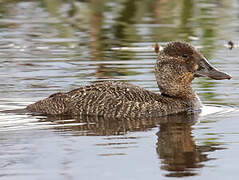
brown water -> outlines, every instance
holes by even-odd
[[[205,105],[200,115],[178,115],[161,118],[156,121],[144,120],[128,120],[114,121],[109,119],[82,117],[77,119],[63,118],[50,118],[19,113],[0,113],[0,178],[5,180],[62,179],[85,179],[89,180],[110,179],[138,180],[142,179],[176,179],[187,176],[188,179],[238,179],[239,120],[239,93],[238,88],[239,82],[238,63],[239,49],[235,48],[231,50],[224,46],[230,39],[239,44],[239,17],[238,12],[239,2],[235,0],[230,1],[222,0],[209,2],[205,0],[196,1],[184,0],[177,1],[157,0],[131,0],[97,1],[51,0],[33,1],[1,0],[0,8],[0,111],[23,108],[27,105],[58,91],[67,91],[93,82],[111,79],[125,81],[138,85],[153,91],[158,91],[153,70],[156,57],[154,51],[112,51],[113,47],[150,47],[156,42],[163,44],[172,40],[185,40],[197,46],[214,66],[231,74],[233,79],[220,81],[203,78],[194,81],[194,87],[202,101]]]

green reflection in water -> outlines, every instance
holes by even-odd
[[[133,0],[132,1],[120,0],[114,1],[115,5],[120,7],[119,9],[113,8],[109,8],[111,1],[99,1],[95,0],[87,1],[78,1],[70,0],[66,1],[54,0],[37,1],[52,17],[56,18],[60,22],[50,23],[53,29],[57,29],[58,33],[55,38],[66,38],[79,40],[79,42],[52,42],[63,46],[77,46],[78,43],[89,47],[91,53],[87,60],[113,60],[117,61],[122,59],[121,53],[109,51],[110,48],[116,45],[121,46],[132,46],[132,43],[141,42],[143,38],[139,33],[142,27],[137,27],[138,24],[145,24],[145,26],[153,24],[162,25],[170,24],[174,27],[166,26],[152,27],[147,27],[149,30],[146,35],[151,42],[158,41],[168,41],[178,39],[188,40],[190,36],[201,37],[198,43],[202,45],[202,52],[208,58],[212,57],[217,47],[215,43],[219,36],[218,29],[219,24],[218,19],[213,16],[223,5],[219,6],[217,1],[213,2],[202,1],[196,2],[191,0],[171,1],[165,1],[143,0],[139,1]],[[122,76],[138,73],[132,69],[122,68],[115,66],[113,69],[115,73],[109,68],[103,66],[99,63],[98,67],[95,74],[98,78]],[[198,84],[207,91],[208,88],[212,89],[217,86],[216,82],[205,80],[203,79],[198,81]],[[22,2],[20,1],[9,1],[1,1],[1,12],[3,15],[11,13],[11,9],[6,8],[8,4]],[[210,101],[217,101],[221,99],[215,99],[216,95],[212,92],[203,93],[203,97]],[[135,58],[137,54],[133,52],[129,53],[125,52],[129,61]],[[85,33],[87,38],[78,38],[77,32]],[[84,52],[79,48],[75,48],[76,53],[80,54],[78,60]],[[74,54],[62,55],[69,58],[75,58]],[[111,15],[114,17],[110,23],[106,20]],[[10,26],[5,24],[2,28]],[[84,6],[83,10],[80,6]],[[104,14],[107,12],[107,16]]]
[[[43,0],[41,1],[31,1],[34,3],[39,3],[44,10],[49,13],[49,17],[57,20],[56,22],[45,24],[58,32],[52,39],[56,38],[76,39],[78,42],[51,42],[58,45],[67,47],[74,46],[74,52],[80,55],[76,58],[74,54],[61,55],[69,59],[74,58],[81,61],[84,53],[89,50],[89,56],[82,60],[86,61],[97,60],[96,64],[97,68],[94,74],[84,74],[85,76],[101,78],[114,78],[120,76],[125,76],[136,75],[139,73],[131,69],[118,64],[113,67],[108,67],[97,61],[104,60],[108,60],[115,61],[123,59],[122,53],[128,57],[123,60],[131,61],[135,59],[138,54],[137,52],[115,52],[108,50],[112,47],[117,46],[134,46],[133,43],[158,41],[163,42],[180,39],[189,41],[191,36],[199,37],[199,41],[192,42],[202,46],[202,52],[209,60],[217,49],[216,41],[221,38],[218,32],[220,28],[218,21],[220,20],[212,15],[220,9],[217,5],[219,1],[209,2],[215,6],[207,6],[208,1],[202,1],[182,0],[178,1],[146,0],[137,1],[133,0],[99,1],[95,0],[87,1],[61,0]],[[206,161],[211,160],[207,155],[208,152],[220,149],[219,138],[212,138],[204,139],[204,145],[197,145],[192,134],[192,123],[184,122],[186,117],[177,117],[175,119],[171,117],[166,117],[163,123],[163,117],[160,121],[154,120],[123,120],[117,121],[98,118],[90,118],[76,119],[75,122],[81,122],[84,124],[78,126],[67,124],[70,126],[53,127],[60,131],[71,131],[78,135],[98,135],[102,136],[115,135],[124,135],[129,132],[144,131],[160,126],[157,135],[156,151],[160,160],[162,169],[166,170],[166,176],[192,176],[198,174],[191,168],[198,169],[203,167]],[[217,98],[218,94],[211,89],[215,89],[218,83],[207,79],[200,79],[197,82],[202,90],[201,96],[207,101],[215,102],[221,102],[223,99]],[[0,1],[0,18],[14,17],[14,8],[17,3],[25,2],[27,1],[8,0]],[[10,23],[8,24],[1,24],[0,28],[17,28],[18,24]],[[86,47],[86,51],[81,49],[82,46]],[[213,122],[208,120],[201,123]],[[113,6],[109,3],[116,3]],[[67,123],[58,121],[58,123]]]

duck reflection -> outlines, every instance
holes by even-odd
[[[198,120],[198,114],[191,114],[184,113],[177,115],[164,118],[165,121],[160,121],[160,129],[157,134],[158,138],[156,151],[159,157],[162,160],[161,165],[162,163],[161,169],[168,171],[165,176],[172,177],[177,177],[192,176],[197,175],[196,169],[204,167],[204,164],[202,163],[213,159],[208,157],[207,152],[213,151],[221,149],[217,144],[205,145],[196,145],[195,141],[192,134],[193,126]]]
[[[168,171],[168,175],[167,173],[166,176],[174,176],[178,177],[183,176],[191,176],[197,174],[193,172],[192,168],[200,168],[204,166],[201,162],[209,160],[206,155],[199,151],[200,147],[196,145],[192,135],[192,125],[197,121],[198,115],[191,115],[181,114],[178,116],[172,116],[166,121],[160,124],[160,130],[157,134],[158,138],[157,147],[156,149],[160,159],[162,160],[162,164],[161,168]]]
[[[55,127],[59,130],[70,131],[74,131],[74,134],[79,135],[92,135],[96,136],[123,135],[129,132],[142,131],[150,130],[155,127],[159,127],[159,131],[155,134],[158,136],[156,146],[156,151],[161,161],[161,169],[166,171],[166,176],[175,177],[192,176],[197,175],[197,169],[204,167],[203,162],[213,159],[208,157],[207,153],[216,150],[221,149],[212,144],[208,145],[196,145],[195,141],[192,134],[193,126],[198,120],[198,114],[181,113],[176,115],[161,117],[157,119],[110,119],[99,117],[82,116],[72,119],[72,117],[56,117],[52,116],[41,120],[46,121],[51,121],[60,124],[64,124],[63,126],[59,126]],[[79,122],[78,126],[74,125]]]

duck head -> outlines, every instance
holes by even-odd
[[[158,59],[155,67],[156,73],[156,79],[161,92],[162,93],[174,97],[190,97],[194,92],[191,87],[191,83],[194,78],[199,77],[207,77],[218,80],[231,79],[231,76],[225,73],[218,70],[210,64],[204,56],[191,45],[185,42],[172,42],[168,43],[164,49],[159,53]]]

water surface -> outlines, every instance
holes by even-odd
[[[118,121],[110,119],[83,117],[79,118],[34,116],[22,113],[0,113],[0,177],[6,180],[15,179],[104,179],[177,179],[182,176],[191,179],[214,179],[237,178],[238,170],[239,127],[238,64],[239,49],[235,48],[231,50],[224,46],[229,40],[238,43],[238,9],[239,5],[237,0],[229,1],[224,0],[216,1],[189,1],[133,0],[97,1],[37,0],[31,1],[7,0],[0,3],[0,111],[24,108],[27,105],[59,91],[68,91],[81,86],[104,80],[117,80],[130,82],[153,91],[158,92],[153,70],[156,57],[154,51],[113,51],[114,47],[152,47],[154,43],[158,42],[163,45],[171,40],[185,40],[197,46],[213,65],[231,74],[233,79],[220,81],[203,78],[195,80],[193,85],[204,105],[201,114],[183,114],[165,117],[155,120],[145,119],[141,120],[125,119]]]

